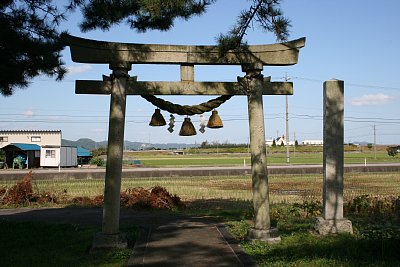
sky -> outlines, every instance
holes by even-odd
[[[294,84],[294,94],[288,97],[289,107],[289,140],[323,140],[322,105],[323,82],[332,79],[345,80],[345,142],[355,143],[363,141],[380,144],[400,144],[400,67],[400,53],[398,47],[400,43],[399,18],[400,0],[375,1],[369,0],[337,1],[319,0],[285,0],[281,7],[292,24],[289,40],[306,37],[306,46],[300,50],[298,65],[284,67],[264,66],[263,76],[271,76],[271,81],[284,81],[285,74]],[[75,140],[82,138],[90,138],[96,141],[107,140],[110,96],[96,95],[75,95],[75,80],[101,80],[102,76],[111,74],[107,65],[81,64],[72,62],[69,47],[63,51],[63,59],[69,72],[63,81],[57,82],[46,76],[36,77],[26,89],[17,89],[11,97],[0,96],[0,130],[61,130],[64,139]],[[109,32],[95,31],[82,33],[77,26],[81,19],[79,12],[74,12],[61,27],[73,35],[85,38],[106,41],[153,44],[215,45],[217,35],[228,31],[241,10],[246,8],[250,2],[243,0],[217,0],[204,15],[187,20],[176,20],[174,28],[167,32],[153,31],[138,33],[123,24],[112,28]],[[236,96],[217,109],[225,126],[220,129],[207,129],[203,135],[197,130],[197,135],[190,137],[179,137],[179,130],[184,117],[176,116],[175,132],[169,133],[167,127],[152,127],[148,126],[155,107],[139,96],[129,96],[127,101],[125,135],[125,140],[156,143],[200,143],[204,141],[224,143],[247,143],[249,139],[247,100],[245,96]],[[264,96],[264,107],[266,138],[281,136],[286,133],[285,122],[285,96]],[[179,66],[171,65],[133,65],[129,74],[143,81],[178,81],[180,77]],[[239,66],[195,66],[195,81],[236,81],[236,77],[244,75]],[[246,37],[248,44],[268,44],[277,42],[274,36],[256,27],[249,30]],[[190,105],[208,101],[213,96],[162,96],[167,100],[180,104]],[[192,120],[198,130],[200,121],[199,116],[193,116]],[[162,112],[165,118],[169,118],[168,112]]]

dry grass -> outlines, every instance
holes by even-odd
[[[252,199],[251,180],[250,176],[231,176],[229,177],[185,177],[163,178],[151,178],[139,179],[131,178],[123,179],[122,184],[122,192],[128,188],[138,187],[149,188],[156,186],[160,186],[164,187],[172,194],[176,194],[186,201],[204,199],[220,199],[243,200],[247,201]],[[322,199],[322,175],[274,175],[269,177],[270,193],[270,197],[271,203],[289,203],[298,202],[308,199],[313,199],[318,200]],[[396,172],[394,173],[349,173],[345,175],[345,189],[344,194],[345,200],[362,195],[400,195],[400,173]],[[89,179],[85,180],[33,180],[33,190],[36,192],[51,192],[57,195],[62,195],[69,198],[86,196],[91,197],[103,194],[104,187],[104,183],[102,179]],[[0,187],[10,187],[16,183],[13,181],[0,181]]]

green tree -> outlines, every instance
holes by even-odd
[[[387,147],[387,149],[386,149],[388,153],[388,155],[394,157],[398,154],[400,150],[400,146],[390,146],[392,147]]]
[[[68,0],[66,7],[60,7],[60,2],[53,0],[2,0],[0,4],[0,62],[0,93],[5,96],[12,95],[15,89],[27,87],[32,78],[43,74],[60,80],[64,77],[66,70],[61,59],[61,52],[64,47],[62,43],[58,29],[61,22],[66,19],[69,12],[78,9],[83,13],[83,20],[80,24],[80,28],[84,32],[97,29],[106,30],[125,22],[133,29],[139,32],[145,32],[149,30],[157,30],[166,31],[172,28],[176,18],[187,20],[195,16],[203,14],[217,0],[139,0],[135,1],[127,0]],[[220,53],[246,46],[245,34],[251,28],[257,26],[268,32],[273,32],[279,41],[286,40],[289,33],[290,21],[284,17],[279,7],[282,0],[249,0],[249,8],[242,11],[233,27],[225,34],[220,34],[217,39],[220,46]]]
[[[274,138],[273,140],[272,147],[276,147],[276,142]]]
[[[207,140],[205,141],[203,141],[200,146],[202,148],[206,148],[210,145],[209,144]]]
[[[299,145],[298,141],[296,139],[295,141],[295,147],[298,147]]]
[[[132,1],[110,0],[106,1],[96,0],[91,1],[82,1],[80,4],[84,19],[80,26],[83,31],[96,30],[94,29],[108,30],[113,26],[117,25],[124,22],[134,29],[140,32],[145,32],[148,30],[160,30],[165,31],[171,29],[174,25],[174,19],[181,18],[187,20],[194,16],[203,14],[208,6],[216,0],[146,0]]]
[[[98,157],[102,155],[106,155],[107,153],[107,149],[104,147],[99,147],[101,148],[94,149],[90,152],[92,152],[92,156],[94,157]]]
[[[89,164],[98,166],[100,167],[105,165],[105,163],[103,159],[97,156],[93,157],[89,162]]]
[[[4,0],[0,2],[0,78],[0,93],[5,96],[11,95],[16,88],[25,88],[33,77],[43,74],[54,77],[58,80],[62,79],[66,71],[61,60],[61,51],[64,47],[60,40],[60,33],[56,30],[59,23],[65,18],[64,11],[72,6],[62,11],[50,0]]]
[[[235,49],[246,46],[246,40],[244,40],[247,30],[256,26],[257,26],[266,32],[270,32],[274,33],[278,41],[285,41],[289,36],[289,29],[291,26],[290,20],[283,16],[283,12],[279,7],[281,3],[281,0],[252,0],[249,8],[241,11],[234,26],[225,34],[220,34],[217,39],[220,47],[220,52],[224,53],[229,50]]]

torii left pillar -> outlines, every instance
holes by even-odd
[[[247,232],[247,240],[260,240],[271,243],[279,242],[281,240],[277,228],[272,228],[270,221],[268,179],[267,164],[265,134],[262,86],[263,88],[263,76],[261,73],[263,68],[262,64],[248,64],[242,66],[242,71],[246,72],[245,78],[247,82],[249,126],[250,132],[251,161],[253,201],[254,213],[254,226]]]
[[[127,63],[115,64],[110,64],[110,69],[112,69],[112,83],[110,109],[108,139],[106,172],[103,209],[102,232],[96,235],[92,247],[92,249],[114,247],[127,248],[127,242],[126,235],[119,232],[120,204],[120,197],[122,170],[123,149],[125,120],[127,81],[129,77],[128,72],[131,68],[131,65]]]

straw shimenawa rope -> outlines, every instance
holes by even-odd
[[[216,98],[200,104],[191,106],[187,105],[183,105],[175,104],[171,102],[158,98],[153,95],[141,95],[141,97],[145,99],[149,102],[161,109],[169,112],[174,114],[183,115],[189,115],[202,114],[210,111],[218,107],[225,102],[230,99],[233,95],[223,95]]]

